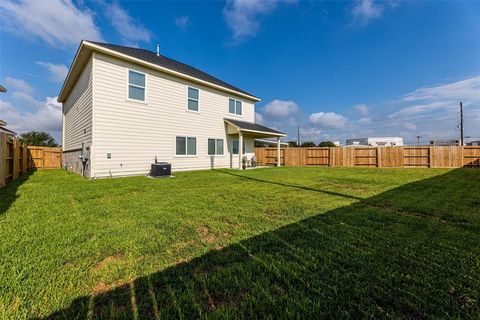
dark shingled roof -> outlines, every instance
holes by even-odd
[[[233,124],[241,129],[256,131],[270,133],[276,134],[280,134],[284,135],[284,133],[255,123],[243,121],[227,118],[225,118],[225,120]]]
[[[0,87],[0,92],[7,92],[7,91],[1,84]]]
[[[89,42],[111,50],[151,63],[201,80],[229,89],[254,97],[256,97],[249,93],[210,75],[196,68],[174,60],[161,55],[157,56],[156,53],[145,49],[135,48],[123,46],[90,41]]]

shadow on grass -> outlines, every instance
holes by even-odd
[[[290,184],[285,183],[276,181],[264,180],[249,176],[244,175],[240,173],[234,172],[231,170],[223,170],[215,169],[216,172],[227,174],[238,177],[242,179],[249,180],[257,182],[264,183],[281,186],[291,188],[301,189],[301,190],[318,192],[320,193],[347,198],[358,200],[363,200],[363,198],[350,195],[342,193],[325,190],[313,188],[305,186]]]
[[[459,169],[440,176],[408,184],[383,193],[364,201],[303,220],[208,253],[192,260],[135,280],[128,284],[100,294],[78,298],[67,308],[52,314],[45,319],[107,319],[202,318],[406,318],[477,318],[480,314],[479,302],[480,296],[480,250],[479,207],[480,170]]]
[[[20,186],[28,180],[30,176],[35,172],[29,171],[18,178],[12,181],[9,181],[5,187],[0,189],[0,217],[2,217],[7,211],[10,207],[18,198],[17,191]]]

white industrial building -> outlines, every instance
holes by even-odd
[[[368,137],[366,138],[360,138],[346,139],[346,145],[349,146],[375,146],[373,147],[382,146],[403,146],[403,138],[401,137]]]

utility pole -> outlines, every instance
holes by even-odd
[[[460,132],[461,130],[460,145],[463,146],[464,144],[464,128],[463,111],[463,105],[461,101],[460,103]]]
[[[300,147],[300,129],[298,124],[297,129],[297,147]]]
[[[419,146],[419,142],[421,137],[419,136],[417,136],[417,146]]]

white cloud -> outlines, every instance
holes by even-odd
[[[353,18],[354,22],[362,24],[367,24],[371,20],[379,17],[383,14],[384,6],[374,0],[356,0],[355,3],[350,12]]]
[[[270,119],[283,119],[288,118],[295,115],[299,110],[298,104],[293,101],[288,101],[275,99],[263,107],[262,111],[265,118]]]
[[[0,100],[0,114],[2,115],[2,119],[8,123],[8,128],[18,133],[35,130],[36,131],[47,131],[53,134],[59,143],[62,123],[61,105],[56,101],[58,97],[46,97],[45,101],[37,101],[39,107],[32,112],[23,112],[12,106],[11,102]]]
[[[430,86],[417,89],[410,93],[404,95],[400,101],[400,109],[389,115],[390,118],[397,117],[402,117],[425,114],[435,112],[458,110],[459,102],[463,101],[466,108],[480,103],[480,76],[476,76],[471,78],[449,83]]]
[[[457,127],[459,120],[459,102],[463,100],[465,121],[465,136],[470,136],[474,139],[480,139],[480,75],[457,81],[423,87],[391,100],[369,105],[358,104],[346,110],[349,116],[344,115],[333,112],[317,112],[306,117],[297,103],[293,101],[274,100],[258,110],[257,121],[261,121],[264,125],[275,128],[288,134],[288,139],[296,139],[297,133],[297,125],[300,124],[302,141],[311,140],[317,143],[323,140],[339,140],[344,143],[346,138],[350,138],[366,136],[402,136],[406,142],[416,144],[418,134],[423,140],[419,143],[426,143],[431,139],[447,139],[458,138],[460,133]]]
[[[451,83],[443,84],[420,88],[412,92],[405,95],[402,100],[408,102],[423,100],[437,100],[476,101],[480,100],[480,75],[471,78]]]
[[[38,100],[33,97],[34,89],[24,80],[8,77],[4,80],[9,84],[9,93],[1,96],[0,103],[0,117],[8,123],[8,128],[19,133],[32,130],[39,131],[49,131],[57,140],[61,138],[62,115],[62,105],[57,102],[57,97],[47,97],[43,100]]]
[[[11,77],[5,77],[5,87],[10,91],[18,91],[23,92],[28,94],[32,94],[34,92],[34,88],[32,87],[25,81],[24,80]]]
[[[264,120],[262,114],[261,114],[257,112],[255,112],[255,123],[262,124],[264,123]]]
[[[2,17],[0,24],[2,28],[22,36],[39,38],[51,45],[57,47],[62,47],[66,45],[78,45],[81,39],[85,39],[102,41],[102,37],[99,29],[94,22],[93,13],[86,9],[81,10],[70,0],[51,0],[47,2],[43,1],[29,0],[14,1],[12,0],[4,0],[0,2],[0,14]]]
[[[470,136],[474,139],[480,139],[480,76],[476,76],[461,80],[420,88],[395,99],[366,106],[360,104],[346,110],[350,114],[348,118],[344,115],[333,112],[318,112],[305,117],[299,105],[292,101],[275,100],[268,104],[267,113],[261,108],[259,112],[265,125],[275,127],[289,135],[288,139],[297,138],[297,125],[300,124],[302,141],[311,140],[317,143],[323,140],[339,140],[344,143],[346,138],[369,136],[402,136],[407,143],[417,144],[417,135],[422,137],[420,143],[428,143],[429,139],[447,139],[458,138],[460,134],[457,126],[459,122],[459,102],[463,100],[465,121],[465,136]]]
[[[307,141],[312,141],[317,143],[318,142],[324,138],[324,135],[323,135],[321,130],[317,128],[311,127],[307,127],[309,128],[302,128],[300,129],[300,133],[301,143]]]
[[[62,83],[65,79],[68,73],[68,68],[66,65],[62,64],[55,64],[47,62],[41,61],[37,61],[36,63],[43,66],[49,70],[50,74],[50,78],[54,81],[60,83]]]
[[[399,1],[395,0],[386,0],[382,1],[378,0],[355,0],[354,4],[351,8],[349,12],[352,18],[352,24],[364,25],[368,24],[372,20],[380,18],[384,14],[387,9],[394,9],[399,5]]]
[[[260,28],[260,24],[258,20],[261,15],[265,15],[271,13],[277,6],[279,0],[227,0],[227,3],[223,10],[223,16],[228,26],[233,32],[232,39],[233,37],[234,42],[238,42],[247,38],[256,36]],[[286,2],[296,2],[292,0],[290,1],[283,1]]]
[[[441,109],[449,109],[456,108],[456,104],[451,104],[445,101],[435,101],[424,104],[420,104],[406,107],[403,107],[399,110],[393,113],[388,116],[390,118],[395,118],[409,116],[430,112]]]
[[[39,101],[36,100],[33,96],[28,93],[19,91],[13,91],[10,96],[12,101],[17,108],[25,110],[26,109],[34,109],[39,107]]]
[[[186,31],[190,24],[191,23],[189,17],[187,16],[182,16],[175,18],[175,24],[180,30],[185,31]]]
[[[404,126],[407,130],[411,131],[413,131],[417,130],[417,126],[414,123],[408,122],[407,123],[406,122]]]
[[[117,31],[121,36],[124,41],[129,44],[133,43],[137,41],[149,42],[151,38],[151,34],[149,30],[148,30],[134,19],[128,12],[121,7],[118,3],[115,2],[107,6],[106,11],[106,15],[109,20],[111,24]]]
[[[363,117],[367,117],[369,114],[369,109],[367,105],[365,104],[359,104],[352,107]]]
[[[311,114],[309,118],[309,122],[313,125],[318,128],[342,128],[346,125],[347,118],[341,115],[334,112],[318,112],[320,113],[315,113]]]

